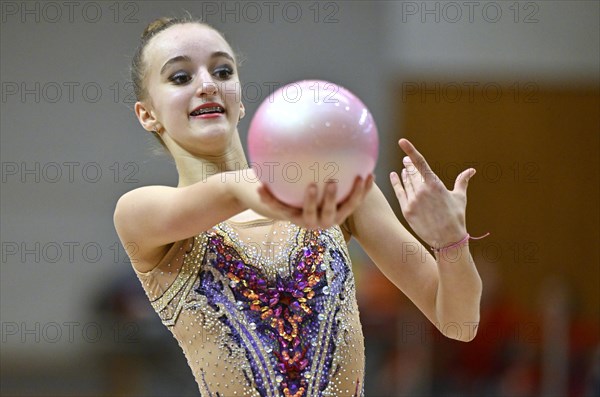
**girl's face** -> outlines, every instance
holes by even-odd
[[[145,49],[146,74],[145,81],[149,101],[136,103],[136,114],[145,129],[158,131],[173,154],[178,151],[178,147],[194,155],[219,155],[226,150],[231,139],[237,132],[237,123],[244,113],[244,108],[241,102],[241,89],[233,52],[228,44],[219,33],[208,27],[194,23],[171,26],[154,37]],[[191,114],[204,104],[211,104],[211,112],[198,115]]]

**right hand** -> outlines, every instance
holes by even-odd
[[[336,200],[337,183],[331,182],[326,183],[326,190],[320,203],[317,200],[317,183],[311,183],[306,189],[302,208],[293,207],[277,199],[272,193],[267,186],[259,182],[257,192],[261,202],[248,203],[250,208],[255,211],[271,218],[287,220],[301,227],[309,229],[323,229],[342,224],[345,220],[362,202],[366,195],[373,186],[374,177],[371,173],[365,180],[358,176],[355,180],[351,191],[347,198],[337,205]]]

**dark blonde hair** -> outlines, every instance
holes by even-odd
[[[146,71],[146,66],[144,60],[144,51],[151,39],[159,33],[174,25],[193,23],[208,27],[216,31],[213,27],[200,20],[189,15],[185,17],[163,17],[156,19],[148,24],[144,30],[140,38],[140,42],[133,57],[131,67],[131,77],[136,98],[139,102],[147,98],[147,92],[144,83],[144,78]]]

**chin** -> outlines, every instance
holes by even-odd
[[[194,147],[201,148],[202,153],[221,153],[226,150],[231,141],[232,133],[231,131],[221,127],[221,128],[215,126],[215,128],[205,128],[200,131],[193,131],[191,141]]]

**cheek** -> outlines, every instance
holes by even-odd
[[[162,109],[163,115],[167,120],[172,118],[175,119],[179,118],[183,114],[187,114],[190,107],[191,96],[192,96],[191,90],[181,89],[163,92],[161,96],[161,104],[160,108]]]
[[[241,85],[239,81],[232,81],[223,83],[222,90],[224,97],[225,101],[227,101],[230,106],[233,104],[239,104],[241,101],[241,95],[242,91],[241,89]]]
[[[171,99],[170,102],[173,111],[183,111],[187,113],[188,109],[189,110],[191,98],[194,90],[188,89],[180,89],[169,94]]]

